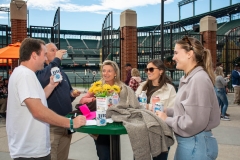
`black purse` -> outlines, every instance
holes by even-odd
[[[96,100],[93,101],[88,103],[86,103],[86,104],[91,112],[94,111],[96,111]],[[74,107],[78,110],[79,110],[79,106],[83,105],[82,104],[78,104]]]

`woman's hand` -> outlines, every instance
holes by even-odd
[[[153,111],[153,108],[152,104],[147,104],[147,109],[151,111]]]
[[[167,114],[167,107],[166,109],[165,107],[163,112]]]
[[[160,118],[165,121],[165,120],[167,117],[166,113],[160,111],[156,111],[156,115]]]
[[[71,92],[71,96],[74,97],[78,97],[81,93],[79,90],[75,89]]]

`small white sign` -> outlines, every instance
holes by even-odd
[[[106,110],[110,107],[112,106],[112,98],[110,97],[96,97],[97,110]]]

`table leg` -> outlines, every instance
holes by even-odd
[[[121,152],[120,139],[120,135],[110,135],[110,159],[113,160],[121,160],[121,154],[120,150]]]

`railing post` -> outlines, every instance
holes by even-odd
[[[227,45],[229,45],[228,41],[229,43],[229,39],[228,38],[230,37],[226,36],[226,49],[225,54],[226,52],[225,56],[226,62],[226,74],[230,73],[229,72],[229,63],[228,65],[229,61],[228,58],[229,52],[229,48],[228,50],[229,46]]]

